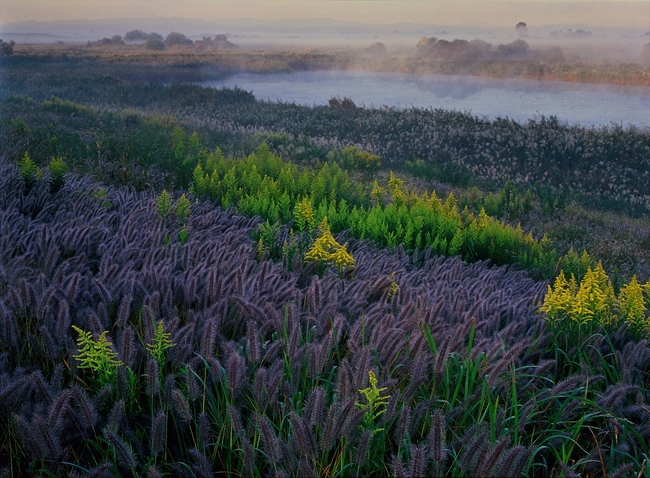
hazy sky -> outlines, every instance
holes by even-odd
[[[508,26],[523,20],[530,25],[559,24],[580,24],[592,26],[618,26],[650,29],[650,2],[646,0],[613,0],[607,1],[585,0],[346,0],[0,0],[0,24],[31,20],[41,21],[56,20],[123,18],[176,17],[208,20],[222,18],[286,19],[323,18],[343,19],[373,23],[387,23],[410,22],[444,25],[467,25]]]

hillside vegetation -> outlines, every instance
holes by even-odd
[[[650,280],[647,260],[650,241],[645,186],[650,132],[638,129],[566,127],[552,118],[521,124],[440,111],[357,108],[350,99],[333,99],[329,106],[313,108],[258,102],[249,92],[143,82],[140,78],[158,70],[139,66],[112,76],[107,64],[70,61],[28,59],[0,68],[0,451],[0,472],[10,475],[90,476],[213,476],[221,474],[259,476],[636,476],[650,473]],[[583,175],[610,174],[623,184],[600,195]],[[37,67],[42,62],[60,67],[56,74]]]

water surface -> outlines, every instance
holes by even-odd
[[[258,100],[293,102],[310,106],[326,104],[333,97],[350,97],[358,106],[377,107],[383,106],[433,108],[461,111],[490,118],[507,117],[521,122],[540,116],[556,116],[563,122],[588,126],[601,126],[613,123],[626,126],[650,127],[650,87],[511,79],[497,79],[462,76],[334,71],[318,71],[280,74],[237,74],[221,80],[201,83],[216,87],[238,87],[252,92]]]

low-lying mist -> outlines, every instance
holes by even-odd
[[[531,51],[542,51],[560,47],[567,61],[595,61],[634,62],[646,65],[650,63],[650,50],[643,46],[650,42],[650,32],[637,28],[590,27],[582,24],[540,25],[520,23],[511,27],[435,25],[408,23],[380,25],[350,21],[318,20],[292,21],[270,21],[242,20],[201,21],[178,19],[142,19],[62,22],[22,22],[0,26],[0,37],[7,41],[13,40],[17,43],[64,43],[68,44],[92,42],[137,29],[157,33],[164,37],[171,32],[181,32],[194,42],[206,36],[226,35],[228,40],[243,49],[272,50],[315,48],[359,50],[377,43],[384,45],[388,55],[411,55],[420,39],[434,37],[443,41],[465,40],[482,40],[497,49],[500,44],[507,44],[517,40],[525,40],[530,46]]]

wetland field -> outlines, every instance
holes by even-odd
[[[543,476],[634,477],[650,475],[650,75],[645,64],[574,61],[568,51],[514,42],[450,41],[429,37],[403,51],[376,43],[362,48],[245,49],[221,35],[195,40],[133,32],[140,44],[128,44],[120,37],[74,45],[4,44],[0,58],[0,476],[411,476]]]

